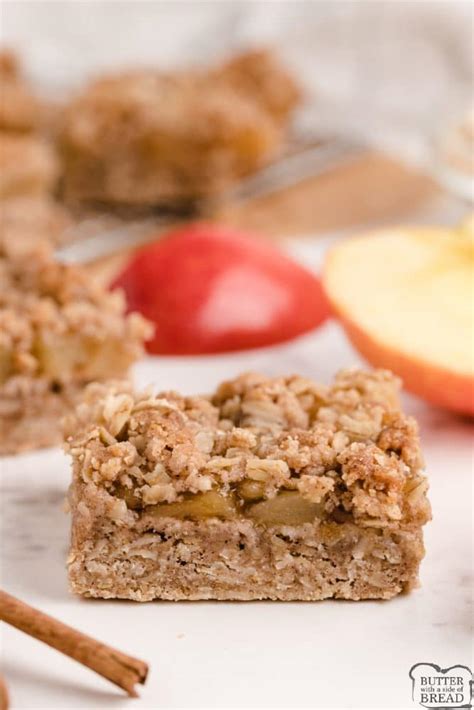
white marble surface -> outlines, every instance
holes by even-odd
[[[470,644],[472,547],[472,429],[466,421],[406,396],[406,408],[419,418],[430,481],[434,520],[426,529],[427,554],[421,570],[421,589],[388,602],[256,603],[153,603],[141,605],[123,602],[82,601],[68,593],[64,564],[67,547],[69,521],[61,506],[69,479],[68,462],[59,449],[2,459],[0,512],[2,587],[61,619],[151,664],[151,673],[139,700],[129,701],[98,676],[8,626],[0,628],[4,671],[10,686],[14,708],[114,708],[334,708],[412,708],[409,668],[421,660],[445,667],[459,663],[473,667]],[[244,369],[258,369],[270,374],[297,372],[327,381],[336,369],[359,361],[337,324],[331,321],[321,331],[283,346],[228,356],[193,358],[149,358],[136,366],[135,375],[140,384],[155,382],[158,387],[175,388],[191,393],[203,391]],[[321,250],[301,241],[294,250],[306,261],[319,262]]]

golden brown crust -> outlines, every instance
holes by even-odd
[[[255,600],[262,599],[315,601],[329,598],[348,599],[389,599],[418,585],[418,567],[424,553],[421,528],[397,531],[362,528],[351,523],[321,523],[265,528],[245,519],[229,521],[214,519],[204,521],[143,519],[133,526],[118,526],[105,516],[93,517],[94,504],[86,494],[81,495],[74,510],[73,542],[68,561],[69,578],[73,592],[90,597],[130,599],[143,602],[155,599],[180,600],[216,599],[221,600]]]

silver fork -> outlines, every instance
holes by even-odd
[[[250,176],[241,180],[237,185],[215,199],[203,201],[197,205],[196,217],[204,215],[220,204],[229,201],[236,203],[270,195],[312,177],[316,177],[351,161],[367,150],[366,145],[353,139],[337,136],[326,138],[311,138],[298,136],[279,159]],[[107,226],[102,216],[87,218],[69,228],[66,237],[70,242],[56,251],[56,258],[65,263],[83,263],[155,240],[161,231],[179,221],[179,214],[172,221],[169,214],[156,214],[144,218],[124,221],[113,227]]]

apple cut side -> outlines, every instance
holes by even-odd
[[[385,230],[345,241],[333,248],[328,255],[323,274],[323,285],[334,310],[355,348],[374,366],[390,369],[402,378],[407,389],[430,402],[464,414],[474,415],[474,236],[472,220],[458,229],[422,228],[400,228]]]

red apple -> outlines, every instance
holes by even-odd
[[[328,308],[319,279],[272,246],[256,237],[211,224],[196,224],[171,232],[165,237],[139,251],[112,285],[124,289],[129,309],[139,311],[156,325],[155,335],[148,345],[148,351],[159,354],[191,354],[214,353],[266,346],[293,338],[320,325],[328,315]]]
[[[472,221],[460,229],[422,228],[402,228],[386,230],[347,240],[332,249],[325,265],[323,279],[326,292],[352,343],[371,364],[389,369],[401,376],[407,389],[431,402],[461,413],[474,415],[474,243]]]

